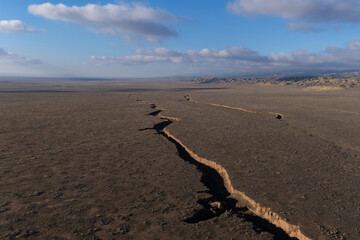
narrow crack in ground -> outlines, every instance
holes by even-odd
[[[297,239],[289,236],[285,231],[266,220],[253,214],[245,207],[240,208],[236,206],[237,200],[231,197],[224,184],[224,180],[216,170],[197,161],[191,156],[187,150],[172,137],[167,134],[164,129],[175,121],[168,119],[165,116],[160,118],[166,120],[156,124],[151,128],[140,129],[139,131],[150,130],[155,130],[160,135],[165,137],[176,146],[179,156],[185,161],[196,166],[198,171],[202,173],[201,181],[208,190],[207,193],[211,194],[211,197],[198,200],[198,203],[204,207],[202,209],[194,211],[194,215],[182,221],[190,224],[194,224],[220,216],[226,212],[233,214],[247,222],[253,223],[253,229],[258,233],[267,232],[273,235],[275,240],[285,240],[287,239],[292,240]],[[149,113],[150,116],[157,116],[164,110],[156,110],[156,111]],[[155,104],[150,104],[151,108],[156,109],[158,108]]]
[[[200,102],[191,98],[188,94],[184,96],[185,100],[188,101],[195,103],[199,103],[206,104],[212,106],[224,108],[230,109],[237,110],[250,113],[257,114],[269,114],[275,116],[276,119],[281,120],[284,118],[284,115],[280,113],[272,112],[263,112],[263,113],[252,110],[242,108],[238,107],[236,107],[225,105],[213,103],[204,102]]]

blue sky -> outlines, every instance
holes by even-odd
[[[137,1],[68,1],[13,0],[0,2],[0,75],[59,76],[100,77],[146,77],[169,76],[187,74],[214,74],[247,72],[360,70],[360,2],[356,0],[230,0],[217,1],[199,0],[195,1],[185,0],[179,1],[159,0]]]

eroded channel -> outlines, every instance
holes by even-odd
[[[204,207],[199,210],[195,210],[192,216],[182,221],[193,224],[208,220],[220,216],[226,212],[229,212],[244,220],[253,224],[253,229],[257,232],[267,232],[273,235],[275,240],[290,239],[310,239],[302,234],[299,227],[286,222],[268,208],[261,207],[258,203],[248,197],[243,193],[233,188],[226,170],[218,164],[209,160],[200,157],[189,149],[166,129],[169,125],[179,120],[178,118],[168,117],[161,114],[164,110],[160,108],[155,104],[149,104],[154,111],[148,114],[150,116],[156,116],[165,121],[156,124],[151,128],[140,129],[140,131],[149,130],[154,130],[160,135],[166,138],[176,146],[179,156],[185,161],[196,166],[198,171],[202,173],[201,181],[208,190],[210,197],[198,200],[198,203]]]

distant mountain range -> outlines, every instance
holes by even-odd
[[[277,85],[284,86],[289,85],[293,86],[310,87],[319,87],[342,88],[347,88],[360,87],[360,72],[344,72],[342,73],[324,73],[320,75],[314,76],[283,76],[261,77],[257,76],[247,77],[203,77],[194,79],[191,81],[201,84],[219,83],[240,84],[272,85]]]

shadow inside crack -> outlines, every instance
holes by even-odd
[[[162,112],[162,110],[159,110],[152,112],[146,115],[153,116],[157,116],[158,114]]]
[[[242,207],[244,208],[239,208],[235,209],[235,214],[240,218],[246,221],[247,222],[252,223],[253,227],[251,228],[258,233],[267,232],[273,235],[275,240],[284,240],[282,239],[291,240],[295,240],[298,238],[293,238],[288,235],[285,231],[280,228],[276,227],[275,225],[264,219],[250,213],[247,207]]]
[[[227,198],[220,202],[218,200],[215,196],[211,196],[211,197],[198,200],[197,202],[201,205],[203,206],[203,208],[198,210],[195,210],[193,216],[183,220],[184,222],[193,224],[208,220],[216,217],[220,216],[227,211],[233,212],[233,208],[235,210],[237,201],[235,199],[231,198]]]

